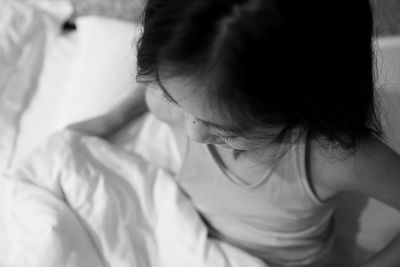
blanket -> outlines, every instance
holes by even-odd
[[[4,173],[0,181],[0,248],[0,266],[56,267],[61,266],[110,266],[114,267],[133,266],[147,267],[160,266],[166,267],[209,266],[235,266],[258,267],[267,266],[262,261],[221,241],[209,238],[207,228],[191,203],[175,182],[171,172],[147,161],[138,155],[130,153],[96,137],[87,136],[66,129],[53,135],[33,152],[15,168]]]

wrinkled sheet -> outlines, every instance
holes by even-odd
[[[45,77],[42,76],[47,54],[54,43],[56,38],[59,34],[62,22],[72,13],[72,7],[67,0],[48,1],[44,0],[39,1],[33,0],[15,1],[17,0],[0,0],[0,120],[0,170],[2,170],[11,164],[16,145],[20,131],[20,120],[26,110],[32,102],[40,84]]]
[[[169,171],[150,163],[139,156],[125,151],[99,138],[86,136],[76,132],[66,130],[53,135],[43,144],[29,155],[18,167],[5,173],[0,179],[0,266],[28,266],[32,267],[83,266],[141,267],[154,266],[172,267],[203,266],[236,266],[257,267],[266,266],[264,263],[242,251],[220,241],[208,238],[207,229],[192,204],[179,188]]]

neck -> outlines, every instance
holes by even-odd
[[[252,150],[237,150],[229,148],[224,148],[217,146],[216,147],[219,153],[220,153],[231,158],[235,161],[241,160],[245,160],[253,163],[256,165],[269,165],[274,164],[276,160],[278,160],[283,153],[290,147],[285,144],[271,144],[260,149]]]

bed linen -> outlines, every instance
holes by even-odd
[[[0,125],[3,130],[0,133],[0,171],[15,164],[51,134],[72,123],[106,113],[132,92],[135,87],[135,44],[140,28],[135,24],[113,19],[94,16],[80,17],[76,19],[78,31],[66,33],[61,31],[62,25],[72,14],[73,8],[69,0],[0,0],[0,112]]]
[[[25,2],[9,0],[0,0],[0,7],[0,107],[0,127],[2,130],[0,133],[0,169],[4,169],[6,166],[10,165],[19,130],[19,121],[25,109],[30,105],[32,98],[36,91],[40,82],[42,69],[48,49],[52,44],[59,32],[59,25],[72,11],[66,1],[58,1],[53,4],[50,11],[46,1],[36,1],[36,3],[29,1]]]
[[[0,226],[1,245],[0,264],[7,266],[55,267],[60,266],[131,266],[172,266],[176,267],[199,266],[267,266],[260,260],[222,242],[207,238],[207,229],[193,206],[174,181],[171,172],[150,163],[139,156],[125,151],[98,138],[86,136],[67,130],[55,134],[33,152],[16,169],[7,171],[0,180]]]
[[[17,139],[14,156],[12,163],[16,162],[21,159],[49,135],[75,122],[104,114],[116,106],[126,97],[133,92],[135,85],[134,69],[136,64],[134,46],[139,30],[137,26],[131,23],[105,18],[89,16],[76,19],[77,31],[66,34],[59,34],[48,51],[41,74],[41,80],[33,97],[20,118],[20,129]]]

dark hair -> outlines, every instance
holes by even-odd
[[[138,66],[137,81],[161,82],[163,77],[189,77],[200,84],[206,84],[211,93],[210,101],[229,114],[241,127],[250,127],[255,123],[269,127],[284,127],[273,142],[282,142],[295,134],[295,129],[310,132],[346,149],[357,148],[360,139],[373,134],[381,137],[382,133],[376,109],[375,94],[373,46],[372,47],[373,24],[371,7],[367,0],[352,0],[345,3],[314,0],[306,1],[270,0],[149,0],[143,18],[143,32],[138,44],[137,62]]]

